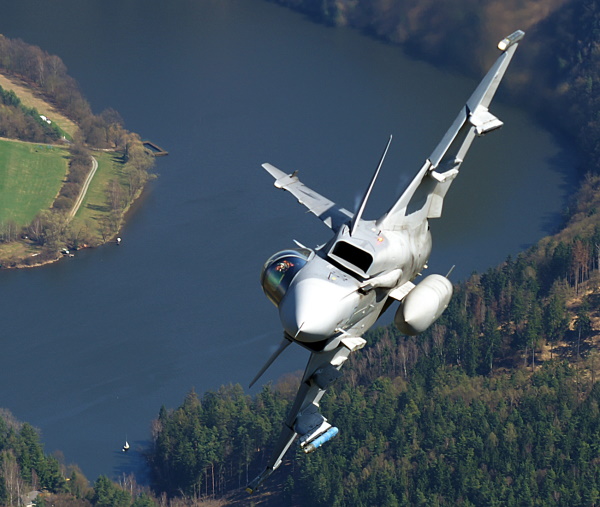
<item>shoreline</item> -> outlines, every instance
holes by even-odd
[[[138,206],[140,206],[140,202],[148,190],[148,182],[134,197],[131,202],[124,211],[117,231],[104,242],[95,246],[84,244],[75,251],[100,248],[115,242],[115,240],[119,235],[127,223],[127,219],[130,214],[135,212]],[[70,256],[58,252],[56,258],[47,259],[38,263],[27,264],[23,262],[8,266],[0,265],[0,271],[15,269],[22,269],[37,268],[50,265],[59,262],[64,259],[68,259]]]

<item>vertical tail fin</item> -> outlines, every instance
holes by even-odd
[[[376,180],[383,163],[392,140],[392,135],[390,135],[389,139],[380,159],[379,163],[376,170],[366,191],[363,197],[360,205],[355,215],[353,216],[350,228],[350,234],[353,235],[358,224],[359,223]]]

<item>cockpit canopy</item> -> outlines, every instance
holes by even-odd
[[[286,292],[290,284],[297,273],[307,262],[311,254],[311,250],[302,248],[295,250],[287,250],[276,253],[267,260],[263,268],[261,275],[261,284],[266,295],[276,306],[278,306]]]

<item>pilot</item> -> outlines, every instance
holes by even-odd
[[[294,265],[293,263],[286,259],[278,263],[275,269],[282,274],[288,271],[290,267],[293,267]]]

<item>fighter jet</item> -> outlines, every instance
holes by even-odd
[[[310,356],[298,392],[264,471],[248,485],[247,491],[251,493],[264,482],[281,463],[285,454],[297,437],[304,452],[311,453],[339,432],[320,412],[319,403],[327,388],[341,376],[340,369],[351,353],[361,349],[367,342],[362,336],[395,301],[400,302],[393,321],[403,334],[415,335],[425,331],[447,308],[454,289],[447,277],[435,273],[417,281],[425,269],[432,249],[432,241],[428,220],[441,217],[444,197],[455,178],[473,140],[501,127],[503,123],[489,111],[491,100],[525,32],[518,30],[497,44],[501,54],[467,101],[442,139],[396,202],[378,220],[365,220],[362,215],[390,145],[391,136],[356,213],[344,209],[300,182],[296,172],[288,174],[267,163],[262,165],[275,179],[275,187],[288,191],[333,231],[333,236],[326,244],[313,249],[297,244],[297,248],[281,251],[269,258],[262,269],[261,283],[266,296],[278,309],[284,332],[283,342],[252,381],[251,387],[286,347],[295,343],[309,350]]]

